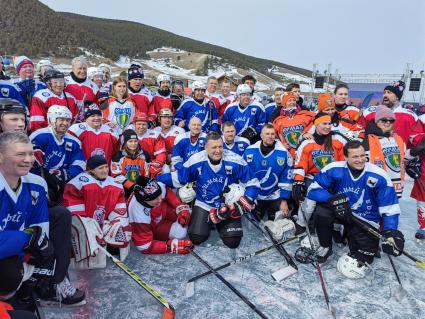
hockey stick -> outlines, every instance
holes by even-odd
[[[299,270],[297,266],[292,258],[283,246],[279,246],[277,241],[274,238],[270,230],[263,222],[256,219],[253,213],[249,212],[248,214],[245,214],[250,222],[257,228],[266,235],[267,238],[272,241],[279,253],[284,257],[288,264],[289,265],[276,271],[272,274],[273,280],[280,281],[294,274]]]
[[[382,235],[382,233],[371,225],[370,224],[366,224],[360,220],[361,219],[354,214],[352,214],[353,218],[352,217],[353,222],[359,226],[361,228],[377,238],[383,241],[384,242],[388,242],[386,237]],[[422,268],[425,268],[425,262],[419,260],[403,250],[402,249],[401,253],[413,261],[419,266]],[[393,242],[389,244],[393,245]]]
[[[329,299],[329,295],[327,291],[326,286],[321,269],[320,264],[317,260],[313,261],[312,260],[312,264],[317,270],[321,284],[322,289],[326,304],[328,309],[331,313],[334,319],[335,317],[336,319],[336,310],[331,304]],[[301,210],[303,217],[307,224],[306,226],[306,230],[310,245],[311,249],[314,247],[313,242],[308,224],[308,221],[304,211],[301,207],[300,211]]]
[[[193,250],[189,250],[192,256],[194,256],[199,261],[207,268],[222,282],[233,292],[246,304],[263,319],[267,319],[269,318],[265,315],[252,303],[230,283],[216,271],[214,269],[211,265],[200,256]]]
[[[394,295],[395,299],[400,302],[405,296],[407,293],[403,287],[399,276],[393,260],[391,256],[392,255],[387,254],[388,257],[395,275],[398,282],[399,288],[395,294]]]
[[[256,252],[240,257],[236,258],[231,261],[224,264],[216,268],[213,269],[216,271],[218,271],[228,267],[232,265],[233,264],[241,263],[261,254],[270,250],[276,247],[292,241],[300,237],[296,236],[291,238],[281,241],[278,243],[256,251]],[[193,295],[194,293],[194,283],[195,281],[204,277],[212,273],[212,271],[210,270],[191,278],[187,281],[186,286],[186,296],[189,297]]]
[[[115,257],[111,254],[103,247],[99,245],[99,249],[107,256],[120,268],[135,281],[143,288],[152,296],[164,306],[164,307],[161,319],[174,319],[175,315],[175,311],[174,308],[170,302],[159,294],[157,291],[144,281],[135,273],[122,262]]]

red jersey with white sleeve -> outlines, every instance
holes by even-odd
[[[158,132],[164,141],[167,154],[172,154],[175,138],[180,134],[184,134],[185,130],[182,128],[175,125],[173,125],[168,132],[165,133],[160,126],[154,128],[153,131]]]
[[[157,93],[155,95],[154,93],[152,100],[150,104],[148,113],[148,117],[150,121],[155,121],[157,120],[157,116],[159,113],[161,109],[166,108],[173,110],[170,94],[167,96],[163,96]]]
[[[182,205],[182,203],[174,192],[170,188],[166,188],[163,183],[159,183],[162,192],[161,195],[163,199],[161,203],[158,207],[152,208],[145,207],[137,201],[134,195],[130,196],[128,207],[130,223],[132,227],[133,232],[132,236],[133,242],[138,250],[144,254],[163,254],[167,253],[167,244],[166,242],[169,238],[170,229],[172,224],[178,219],[175,211],[178,206]]]
[[[97,94],[99,89],[96,84],[87,78],[83,81],[76,81],[71,75],[66,77],[65,78],[65,92],[69,93],[73,95],[77,101],[77,105],[82,105],[86,101],[97,102]]]
[[[165,164],[167,157],[167,152],[165,146],[165,142],[162,138],[159,132],[154,130],[148,129],[143,136],[138,135],[139,143],[144,152],[148,154],[151,160],[155,160],[162,164]]]
[[[79,111],[75,97],[70,93],[62,92],[60,96],[59,96],[54,93],[50,89],[46,88],[36,92],[31,101],[30,114],[30,130],[33,132],[39,128],[43,128],[48,126],[47,119],[47,112],[50,107],[54,105],[59,105],[67,107],[71,111],[73,119],[77,116]]]
[[[108,165],[110,165],[112,157],[118,152],[120,148],[120,144],[119,137],[116,133],[115,130],[106,124],[102,124],[102,126],[98,129],[94,129],[84,122],[84,123],[73,124],[69,129],[69,132],[75,136],[81,141],[82,147],[83,152],[86,159],[90,158],[92,155],[99,154],[103,155],[107,161]]]
[[[152,94],[150,90],[148,88],[144,87],[142,88],[138,91],[133,90],[130,86],[129,88],[129,94],[135,105],[136,111],[136,113],[143,113],[148,114],[149,110],[149,107],[152,100]]]

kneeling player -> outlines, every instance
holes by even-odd
[[[133,241],[139,251],[144,254],[163,254],[167,253],[182,254],[188,254],[193,247],[192,241],[183,239],[187,236],[187,226],[190,221],[191,215],[189,206],[182,203],[171,189],[167,188],[161,183],[143,176],[137,178],[133,193],[129,200],[129,208],[130,221],[133,231]]]
[[[365,150],[359,141],[350,141],[344,147],[345,161],[334,162],[326,166],[316,175],[313,183],[310,187],[306,197],[318,203],[315,212],[315,226],[321,247],[318,251],[318,260],[324,262],[332,253],[332,229],[334,221],[340,221],[345,225],[348,235],[349,253],[342,256],[338,262],[338,269],[341,273],[350,278],[361,278],[365,276],[369,264],[373,262],[374,256],[378,252],[379,240],[373,237],[359,225],[358,221],[377,228],[382,224],[383,234],[388,240],[382,242],[382,249],[385,253],[397,256],[401,255],[404,245],[404,235],[397,229],[400,211],[398,200],[391,180],[386,172],[377,166],[366,162]]]

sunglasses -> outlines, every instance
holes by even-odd
[[[393,124],[395,121],[395,119],[381,119],[378,121],[380,121],[384,123],[388,123]]]

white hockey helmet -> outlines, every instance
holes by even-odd
[[[168,108],[164,108],[162,109],[161,109],[158,115],[158,118],[165,117],[172,117],[174,116],[172,110]]]
[[[39,61],[36,66],[36,72],[39,73],[41,72],[41,68],[44,67],[48,67],[52,68],[54,67],[52,62],[48,59],[43,59]]]
[[[194,81],[191,85],[192,91],[197,90],[195,89],[206,90],[206,86],[204,82],[200,81]]]
[[[54,126],[57,118],[61,118],[72,119],[72,114],[70,110],[65,106],[57,105],[52,105],[49,109],[48,108],[47,117],[49,125]]]
[[[178,189],[177,193],[182,202],[186,203],[190,203],[191,202],[195,199],[196,195],[196,193],[194,189],[193,188],[193,183],[187,183],[182,187]]]
[[[367,264],[360,264],[358,260],[350,256],[346,253],[339,258],[339,259],[337,263],[337,270],[342,274],[348,278],[353,279],[357,279],[364,278],[368,272],[369,272],[370,268]]]
[[[102,80],[104,76],[102,70],[100,68],[96,67],[89,67],[87,70],[87,75],[89,79],[93,79],[95,76],[102,77]]]
[[[238,86],[236,92],[237,96],[241,96],[239,95],[246,93],[252,94],[252,90],[250,86],[247,84],[241,84],[239,85]]]
[[[162,83],[160,82],[165,82],[167,81],[171,83],[171,79],[169,75],[165,74],[159,74],[157,77],[157,82],[159,86]]]
[[[235,203],[236,202],[243,196],[245,192],[245,188],[243,185],[234,183],[228,186],[229,190],[228,192],[223,193],[224,200],[226,205],[230,205]]]
[[[107,69],[109,72],[110,75],[112,71],[111,66],[105,63],[101,63],[97,68],[101,70],[102,74],[103,73],[103,69]]]

